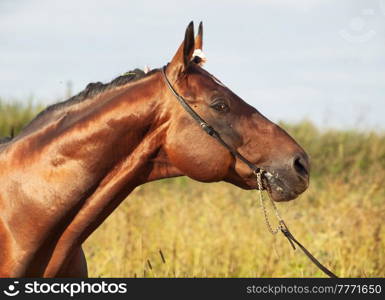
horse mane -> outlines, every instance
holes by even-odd
[[[3,137],[1,138],[0,139],[0,145],[3,144],[7,143],[12,140],[12,137]]]
[[[117,77],[108,83],[96,82],[89,83],[84,90],[64,101],[49,106],[37,115],[30,123],[41,117],[47,113],[53,111],[57,111],[72,105],[80,103],[86,100],[104,92],[112,88],[120,86],[130,82],[133,82],[145,77],[155,72],[155,69],[147,73],[140,69],[136,68],[136,69],[127,72]]]
[[[133,82],[148,76],[156,72],[158,69],[154,69],[147,73],[140,69],[136,68],[136,69],[127,72],[117,77],[108,83],[96,82],[89,83],[84,90],[75,95],[68,99],[54,104],[49,106],[42,111],[23,128],[22,132],[28,128],[30,128],[34,125],[40,120],[51,113],[59,111],[71,106],[82,102],[95,96],[103,93],[115,87],[121,86],[130,82]],[[0,139],[0,144],[9,143],[14,137],[4,137]]]

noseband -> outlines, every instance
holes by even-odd
[[[288,240],[295,251],[295,244],[299,247],[310,260],[322,271],[330,277],[337,278],[337,276],[324,266],[297,240],[294,237],[279,214],[276,206],[271,198],[269,196],[279,222],[279,226],[275,231],[271,228],[263,202],[262,189],[263,189],[262,182],[262,177],[265,172],[263,169],[256,166],[225,142],[217,131],[204,120],[200,115],[196,113],[183,97],[178,94],[166,76],[166,65],[161,70],[162,76],[167,86],[185,110],[200,126],[205,132],[214,138],[230,152],[233,156],[237,158],[249,167],[257,178],[257,181],[259,188],[261,204],[264,213],[266,224],[270,231],[270,232],[274,234],[281,231]]]
[[[184,98],[178,94],[171,84],[166,75],[166,65],[161,70],[162,75],[165,81],[167,86],[177,99],[182,106],[186,111],[200,126],[205,132],[214,138],[230,152],[233,156],[237,158],[249,167],[255,175],[261,172],[262,169],[256,166],[249,161],[236,150],[234,149],[228,144],[223,140],[219,133],[194,111]]]

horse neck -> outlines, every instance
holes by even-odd
[[[62,250],[58,250],[59,260],[55,255],[55,251],[52,257],[46,254],[52,249],[62,249],[63,245],[81,244],[84,240],[136,186],[155,179],[181,175],[177,169],[171,166],[163,148],[170,117],[168,112],[163,105],[167,92],[159,73],[155,73],[129,85],[118,93],[100,95],[96,102],[90,99],[88,106],[85,102],[82,108],[77,107],[47,119],[47,123],[20,137],[0,154],[0,179],[2,186],[0,193],[0,203],[3,215],[9,217],[8,227],[12,229],[12,240],[17,241],[17,249],[25,252],[16,260],[23,262],[16,274],[23,274],[26,264],[32,270],[42,271],[52,259],[55,273],[55,263],[67,255],[59,256]]]
[[[53,168],[53,179],[56,173],[61,182],[65,181],[67,186],[74,186],[79,191],[91,191],[112,175],[114,171],[124,164],[129,166],[126,179],[127,185],[125,189],[130,190],[136,186],[152,180],[180,175],[178,170],[169,165],[162,148],[168,123],[168,118],[167,114],[160,115],[164,94],[162,80],[159,73],[155,73],[150,76],[130,84],[120,92],[116,93],[111,98],[111,93],[100,97],[96,103],[92,100],[80,110],[67,111],[54,121],[21,140],[14,147],[12,159],[30,166],[45,164],[47,168]],[[26,148],[36,154],[21,160],[21,155],[25,156]]]

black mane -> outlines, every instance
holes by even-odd
[[[6,137],[0,138],[0,144],[8,143],[8,142],[12,140],[12,137],[8,137],[10,136]]]
[[[104,92],[114,87],[120,86],[126,84],[126,83],[135,81],[144,77],[149,74],[154,72],[154,70],[146,74],[143,70],[138,69],[134,69],[134,70],[127,72],[120,76],[119,76],[108,83],[97,82],[89,83],[84,90],[70,98],[66,100],[52,105],[48,107],[37,115],[32,121],[37,119],[48,112],[54,111],[82,102],[87,99]]]
[[[114,87],[118,87],[127,83],[136,81],[149,75],[157,71],[157,69],[154,69],[147,73],[140,69],[136,68],[134,70],[127,72],[108,83],[104,83],[100,82],[89,83],[84,90],[72,97],[64,101],[49,106],[38,114],[35,118],[24,127],[22,131],[34,125],[39,120],[51,112],[58,111],[65,108],[75,104],[80,103],[86,100],[104,92]],[[9,143],[14,137],[4,137],[0,139],[0,144]]]

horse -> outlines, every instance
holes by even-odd
[[[290,201],[307,189],[309,182],[309,158],[303,148],[286,132],[236,95],[218,79],[203,68],[204,58],[193,53],[202,52],[203,40],[203,27],[201,22],[196,37],[192,21],[185,31],[184,39],[169,63],[162,69],[154,69],[147,73],[137,70],[121,76],[106,84],[98,83],[89,84],[85,90],[70,99],[51,106],[40,113],[14,138],[5,140],[0,146],[0,277],[87,277],[87,263],[81,247],[87,238],[136,187],[145,183],[164,178],[186,176],[201,182],[225,181],[243,189],[259,189],[251,164],[266,171],[261,189],[266,189],[274,201]],[[190,108],[220,134],[221,141],[235,151],[230,151],[192,118],[177,101],[176,96],[183,97]]]

